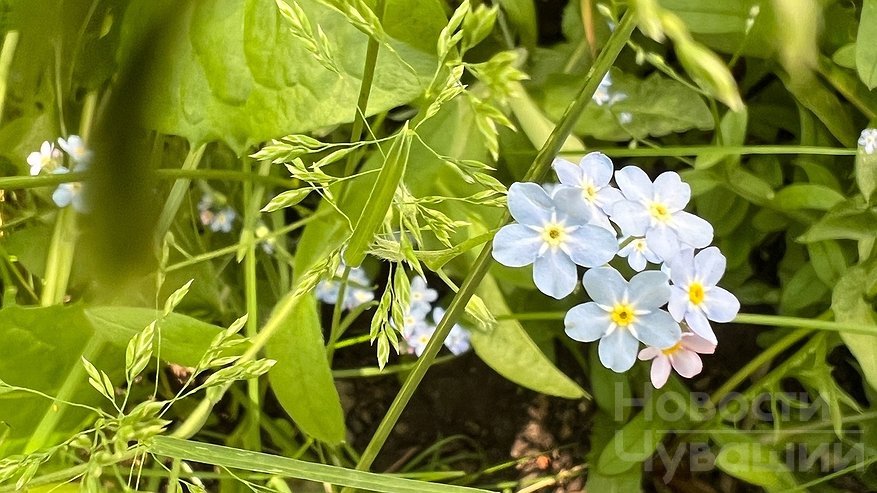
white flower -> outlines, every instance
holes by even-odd
[[[740,307],[739,301],[728,291],[716,285],[725,271],[726,260],[717,247],[709,247],[694,256],[692,251],[688,250],[682,252],[670,262],[671,294],[668,309],[675,320],[680,322],[684,320],[692,331],[715,345],[717,340],[708,320],[719,322],[729,322],[735,318]]]
[[[623,236],[644,237],[650,249],[665,261],[672,259],[686,245],[693,248],[702,248],[708,246],[713,237],[713,228],[707,221],[683,210],[690,198],[690,186],[683,182],[677,173],[670,171],[662,173],[652,182],[644,171],[634,166],[628,166],[616,172],[615,177],[625,199],[614,203],[610,219],[621,227]]]
[[[556,203],[539,185],[532,183],[513,183],[509,189],[508,204],[511,215],[518,222],[504,226],[496,235],[493,244],[493,256],[499,263],[511,267],[522,267],[533,263],[533,278],[538,290],[559,300],[572,292],[577,281],[576,264],[586,267],[593,267],[605,264],[615,256],[618,246],[615,236],[604,229],[586,222],[587,211],[581,211],[584,215],[577,217],[568,215],[558,210]]]
[[[598,352],[601,363],[616,372],[628,371],[635,362],[640,341],[650,346],[671,347],[681,339],[681,327],[667,312],[659,308],[669,300],[670,289],[666,275],[657,271],[648,271],[637,274],[628,282],[613,267],[601,267],[588,270],[584,275],[583,282],[585,289],[593,301],[575,306],[566,315],[564,320],[566,335],[577,341],[588,342],[600,340]]]
[[[84,186],[81,182],[68,182],[66,183],[61,183],[55,190],[52,195],[53,202],[60,208],[64,208],[72,204],[74,210],[79,213],[83,214],[91,211],[85,199]],[[56,174],[64,174],[70,172],[66,168],[60,167],[52,172]]]
[[[871,128],[867,128],[862,131],[858,140],[858,145],[863,148],[864,152],[869,155],[874,153],[877,149],[877,129]]]
[[[41,144],[40,150],[30,153],[27,158],[27,162],[30,166],[30,174],[35,177],[42,171],[52,172],[61,167],[63,157],[61,151],[55,148],[53,143],[46,141]]]
[[[651,380],[655,388],[661,388],[667,382],[672,368],[681,376],[685,378],[691,378],[698,374],[702,371],[702,361],[699,354],[714,354],[716,345],[693,333],[683,333],[681,340],[674,345],[666,348],[648,347],[639,352],[638,359],[643,360],[652,360],[650,375]]]
[[[92,151],[87,148],[84,141],[77,135],[71,135],[67,139],[59,138],[58,141],[59,146],[73,159],[75,163],[86,165],[90,163],[93,155]]]
[[[433,289],[428,288],[426,281],[421,276],[417,276],[411,280],[410,299],[410,310],[419,312],[423,311],[428,313],[431,309],[431,303],[437,299],[437,292]]]
[[[560,158],[554,160],[553,166],[562,185],[554,194],[555,201],[562,211],[570,215],[581,215],[581,211],[586,211],[590,216],[590,223],[603,227],[615,235],[615,230],[609,221],[608,216],[614,204],[624,198],[620,191],[609,185],[614,171],[614,166],[611,160],[604,154],[597,152],[592,152],[583,157],[577,165]]]
[[[631,268],[638,272],[643,271],[646,267],[648,262],[655,264],[661,263],[661,258],[649,248],[645,238],[620,238],[619,245],[623,245],[618,252],[618,256],[622,257],[626,257]]]

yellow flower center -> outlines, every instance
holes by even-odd
[[[553,223],[544,227],[542,234],[542,239],[552,247],[556,247],[565,241],[566,231],[560,224]]]
[[[698,305],[702,303],[704,299],[705,295],[703,286],[698,282],[694,282],[689,285],[688,292],[691,303]]]
[[[634,249],[641,253],[645,251],[646,247],[646,243],[644,239],[638,239],[634,240],[633,245]]]
[[[422,299],[422,293],[418,291],[414,291],[416,292],[412,292],[411,295],[412,300],[418,301]]]
[[[649,208],[650,213],[653,218],[661,222],[667,222],[671,219],[671,215],[665,205],[657,202],[653,202]]]
[[[633,323],[636,319],[632,305],[621,303],[615,305],[611,314],[612,321],[618,326],[625,327]]]
[[[592,203],[596,201],[597,197],[597,189],[591,184],[586,185],[588,186],[583,187],[583,196],[587,201]]]
[[[679,350],[682,346],[681,340],[680,342],[678,342],[674,345],[670,347],[661,350],[663,354],[668,356],[673,354]]]

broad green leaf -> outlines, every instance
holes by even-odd
[[[601,474],[612,475],[621,474],[640,464],[654,453],[660,445],[666,433],[667,424],[654,412],[648,419],[645,412],[640,412],[621,428],[603,450],[597,463],[597,469]]]
[[[725,0],[718,2],[705,2],[701,0],[660,0],[661,6],[672,11],[681,18],[694,37],[714,49],[731,54],[739,53],[744,55],[765,58],[774,54],[776,47],[776,26],[772,3],[755,0]]]
[[[877,323],[877,317],[871,304],[865,299],[866,293],[872,292],[877,280],[877,263],[872,261],[869,265],[851,267],[835,286],[832,296],[832,310],[837,321],[842,322],[868,324],[872,325]],[[858,362],[865,379],[873,389],[877,389],[877,337],[866,335],[841,332],[841,337]]]
[[[612,475],[605,474],[595,467],[589,467],[585,491],[605,493],[630,493],[642,491],[642,486],[643,467],[632,467],[623,473]],[[595,416],[590,433],[590,451],[588,455],[588,464],[595,464],[614,436],[618,431],[619,423],[603,412],[598,412]]]
[[[745,107],[739,111],[729,111],[723,116],[719,126],[720,132],[717,132],[714,142],[717,147],[714,151],[700,154],[696,157],[694,167],[697,169],[707,169],[712,167],[726,159],[728,159],[731,166],[739,165],[740,158],[739,154],[735,155],[722,150],[722,146],[736,146],[743,145],[745,141],[748,122],[748,111]]]
[[[288,315],[275,313],[269,323],[283,324],[266,347],[266,356],[277,361],[268,375],[274,393],[280,403],[300,428],[309,435],[331,445],[337,444],[345,439],[344,415],[326,355],[316,300],[310,293],[296,300],[282,299],[277,306],[290,302],[294,303]],[[278,316],[282,316],[282,320],[273,320]]]
[[[555,366],[529,337],[519,322],[515,320],[501,320],[488,332],[475,330],[471,331],[471,342],[476,354],[489,366],[506,378],[520,385],[545,394],[574,399],[586,397],[586,392]],[[500,316],[511,313],[496,281],[491,275],[486,275],[476,293],[481,296],[493,315]]]
[[[836,50],[832,56],[832,61],[839,66],[850,69],[856,68],[856,55],[857,49],[855,43],[850,43]]]
[[[853,127],[852,120],[847,109],[841,102],[835,92],[827,87],[816,76],[804,77],[793,77],[782,73],[778,74],[788,90],[802,105],[815,114],[837,140],[846,147],[855,147],[857,141],[858,131]]]
[[[812,263],[805,263],[800,268],[783,287],[779,305],[781,313],[795,313],[809,306],[824,302],[829,292],[829,287],[824,284],[818,277]]]
[[[159,436],[154,438],[149,448],[150,452],[157,455],[218,466],[226,468],[263,473],[321,483],[326,483],[369,491],[392,493],[485,493],[489,491],[469,487],[432,483],[401,478],[390,475],[367,472],[324,464],[308,462],[272,455],[206,443]]]
[[[750,202],[756,205],[765,205],[774,198],[775,193],[770,184],[760,177],[740,167],[730,169],[725,178],[724,185],[729,189]]]
[[[81,359],[93,337],[94,331],[80,306],[33,308],[11,306],[0,310],[0,337],[4,341],[0,348],[0,380],[10,385],[36,390],[54,396],[69,378],[79,379],[70,383],[73,387],[68,400],[85,405],[99,406],[106,401],[89,384]],[[0,457],[22,452],[22,448],[45,415],[60,412],[50,400],[25,392],[7,392],[0,395],[0,433],[7,433],[5,440],[0,441]],[[55,430],[47,436],[45,445],[52,445],[81,429],[89,413],[84,409],[65,406]],[[89,359],[98,369],[110,375],[114,381],[120,381],[124,370],[124,351],[105,344],[96,354],[90,354]]]
[[[160,343],[154,348],[156,356],[166,361],[186,366],[195,366],[210,346],[212,339],[224,329],[181,314],[171,313],[158,324],[156,334],[160,335]],[[112,345],[124,349],[129,341],[153,321],[162,318],[162,311],[148,308],[103,306],[86,308],[84,314],[96,331]]]
[[[859,23],[855,52],[856,56],[856,68],[860,78],[869,89],[873,90],[877,85],[877,0],[863,0],[861,17]]]
[[[535,4],[534,0],[499,0],[498,2],[501,8],[508,18],[510,22],[517,30],[522,44],[529,48],[534,48],[538,37],[538,29]]]
[[[834,286],[847,269],[847,260],[839,243],[834,240],[828,240],[824,241],[807,243],[807,247],[810,260],[819,279],[828,286]]]
[[[781,492],[797,486],[794,476],[774,450],[765,445],[753,441],[744,443],[732,443],[723,445],[715,459],[716,466],[723,471],[730,475],[747,482],[764,488],[769,492]]]
[[[840,204],[828,212],[815,224],[797,240],[803,242],[811,242],[829,239],[842,239],[865,240],[871,239],[877,236],[877,211],[874,207],[868,208],[859,197]]]
[[[142,97],[149,100],[145,116],[148,124],[159,132],[184,136],[194,143],[223,140],[239,153],[256,143],[284,135],[353,121],[368,37],[351,25],[343,15],[315,0],[297,0],[316,31],[318,26],[325,34],[324,42],[341,71],[339,75],[324,67],[292,33],[273,0],[209,0],[184,2],[173,7],[173,16],[157,21],[164,27],[150,39],[160,57],[150,62],[149,79],[143,83],[150,90]],[[411,101],[424,91],[437,67],[433,47],[446,18],[437,0],[394,1],[386,2],[385,23],[392,50],[385,46],[380,50],[367,113],[371,115]],[[126,30],[136,39],[137,31],[162,10],[168,3],[140,0],[129,7],[124,20]]]
[[[773,201],[776,207],[783,210],[812,209],[826,211],[834,207],[845,200],[845,197],[840,193],[826,186],[820,185],[801,183],[796,183],[785,187],[777,191]]]
[[[871,203],[871,198],[877,188],[877,154],[868,154],[861,150],[857,153],[855,165],[855,173],[857,185],[865,198],[867,202]]]

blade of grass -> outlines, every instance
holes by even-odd
[[[171,225],[182,203],[191,181],[185,177],[176,181],[173,185],[159,217],[155,232],[156,241],[159,242],[163,240]],[[195,170],[200,162],[206,148],[206,144],[202,144],[196,148],[190,148],[181,169],[185,171]]]

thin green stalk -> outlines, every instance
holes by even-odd
[[[326,347],[328,361],[331,367],[334,354],[335,345],[341,335],[341,313],[343,308],[347,285],[348,280],[351,270],[350,266],[345,265],[342,277],[338,282],[340,282],[332,317],[329,336]]]
[[[231,170],[185,169],[158,169],[153,172],[156,178],[160,180],[188,180],[195,179],[213,181],[253,182],[289,188],[296,188],[296,183],[292,180],[274,176],[263,176],[252,173]],[[71,172],[71,173],[30,176],[22,176],[0,177],[0,188],[7,190],[27,189],[54,186],[63,183],[82,181],[88,178],[88,172]]]
[[[738,314],[734,321],[736,323],[780,327],[791,327],[807,329],[814,329],[823,331],[844,332],[867,335],[877,335],[877,326],[865,324],[846,323],[815,319],[772,315],[748,314]]]
[[[376,367],[368,367],[337,370],[333,370],[332,374],[334,378],[338,379],[343,378],[356,378],[383,377],[390,374],[403,373],[409,371],[416,366],[416,362],[385,366],[383,369]],[[457,357],[454,355],[446,355],[435,359],[433,363],[435,365],[451,361]]]
[[[456,294],[413,370],[408,376],[357,464],[356,470],[365,470],[369,469],[395,426],[401,414],[432,363],[453,326],[462,315],[467,304],[492,263],[492,243],[486,243],[460,289]],[[582,112],[590,101],[599,84],[614,62],[635,27],[634,16],[628,11],[619,23],[585,78],[585,83],[536,157],[524,179],[537,182],[546,175],[554,158],[560,150]],[[499,227],[508,222],[509,216],[506,212]]]
[[[676,146],[653,148],[603,148],[599,150],[610,157],[673,157],[696,156],[703,154],[714,154],[718,151],[722,151],[730,155],[820,155],[843,156],[856,156],[857,149],[847,148],[810,146],[773,146],[769,145],[759,146],[714,146]],[[561,152],[560,155],[567,156],[580,156],[582,153],[570,152]]]
[[[76,391],[87,378],[84,366],[77,359],[52,401],[46,409],[40,421],[25,446],[24,453],[31,453],[39,450],[50,444],[50,440],[67,407],[66,402],[71,402]],[[82,357],[91,361],[99,354],[105,342],[99,335],[93,334],[82,351]]]
[[[3,42],[2,49],[0,49],[0,122],[2,122],[3,111],[5,107],[5,102],[8,85],[8,78],[11,65],[19,38],[19,31],[8,31]]]
[[[76,212],[69,206],[59,210],[51,239],[47,258],[43,289],[41,293],[40,303],[43,307],[63,303],[69,279],[75,250],[76,238]]]
[[[174,219],[184,199],[190,184],[190,180],[184,178],[175,181],[159,217],[155,231],[155,238],[158,243],[162,241],[169,230]],[[196,148],[190,148],[182,166],[183,171],[195,170],[200,162],[206,148],[206,144],[202,144]]]

